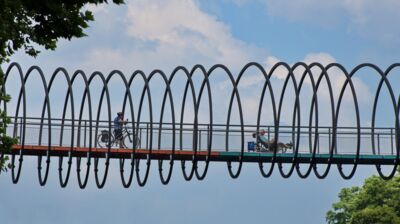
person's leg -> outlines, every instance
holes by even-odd
[[[122,131],[121,129],[117,129],[116,132],[116,140],[119,147],[119,148],[123,148],[123,144],[122,139],[123,135],[122,137]]]
[[[123,143],[123,139],[122,136],[119,140],[119,147],[121,148],[125,148],[124,141]]]

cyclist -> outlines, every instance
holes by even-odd
[[[260,143],[264,146],[267,151],[274,151],[275,149],[275,143],[278,148],[278,150],[280,149],[286,151],[286,149],[290,149],[294,146],[293,145],[291,142],[286,144],[281,142],[276,142],[276,138],[268,139],[266,135],[267,132],[263,129],[262,128],[258,134],[256,133],[253,134],[253,137],[257,138]]]
[[[118,112],[117,115],[114,120],[114,134],[116,141],[118,144],[120,148],[124,148],[123,138],[123,134],[122,129],[123,131],[123,125],[126,124],[126,121],[123,120],[124,116],[122,112]]]
[[[266,148],[270,148],[268,147],[277,141],[274,138],[270,140],[269,140],[265,134],[266,134],[266,131],[263,129],[261,129],[259,133],[258,138],[260,140],[261,144],[263,144]]]

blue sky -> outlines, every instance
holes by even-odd
[[[37,58],[30,58],[19,52],[11,60],[20,63],[25,70],[32,65],[39,65],[49,74],[59,66],[66,67],[71,73],[78,68],[90,73],[96,70],[106,73],[118,68],[128,74],[139,68],[147,72],[159,68],[167,72],[179,65],[190,67],[198,63],[207,66],[220,62],[237,71],[248,62],[257,61],[267,68],[280,60],[290,63],[299,61],[328,63],[337,61],[350,69],[361,62],[372,62],[384,68],[400,59],[399,43],[400,27],[395,25],[400,16],[397,12],[400,3],[393,0],[377,2],[371,0],[363,1],[353,0],[326,1],[308,0],[231,0],[211,1],[178,0],[164,1],[156,0],[144,1],[129,1],[123,6],[105,5],[88,7],[94,10],[95,20],[87,31],[88,37],[68,41],[61,41],[56,51],[52,52],[43,51]],[[158,170],[153,162],[149,183],[142,189],[135,185],[130,189],[123,189],[120,183],[117,161],[112,162],[113,167],[105,189],[99,190],[95,188],[93,174],[87,190],[80,190],[76,182],[76,174],[72,175],[71,182],[65,190],[58,186],[56,159],[52,160],[50,181],[46,187],[40,187],[37,181],[36,160],[25,158],[21,182],[15,186],[11,183],[9,173],[0,175],[1,196],[0,217],[4,223],[90,223],[126,223],[130,222],[147,223],[233,223],[254,222],[285,223],[324,223],[326,213],[342,187],[361,184],[364,178],[375,173],[373,167],[361,168],[352,180],[344,181],[334,168],[326,180],[317,180],[314,176],[304,180],[294,175],[289,179],[282,178],[277,171],[270,179],[261,178],[256,164],[247,164],[238,180],[230,179],[225,164],[213,164],[205,181],[185,182],[177,162],[172,182],[164,187],[158,179]],[[361,77],[357,83],[362,108],[369,108],[374,80]],[[249,90],[247,107],[251,109],[253,93]],[[382,118],[382,124],[391,123]],[[368,117],[362,121],[368,125]]]

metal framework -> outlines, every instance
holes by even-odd
[[[360,64],[349,72],[342,65],[335,63],[324,66],[319,63],[306,64],[301,62],[291,65],[281,62],[274,65],[268,72],[259,63],[247,63],[236,76],[224,65],[215,65],[208,69],[200,65],[196,65],[190,70],[184,67],[176,67],[169,76],[160,70],[155,70],[147,75],[139,70],[130,75],[125,75],[116,69],[107,75],[97,72],[87,75],[80,69],[71,75],[63,68],[58,68],[47,78],[40,67],[32,66],[24,73],[19,63],[11,63],[7,70],[2,91],[7,93],[6,84],[11,75],[17,74],[20,82],[19,94],[11,97],[17,100],[15,114],[7,114],[12,117],[13,137],[19,137],[19,144],[11,151],[11,174],[13,183],[17,183],[20,177],[24,155],[36,155],[38,159],[38,175],[40,185],[45,185],[48,179],[51,157],[59,156],[59,180],[62,187],[66,187],[71,173],[73,158],[76,157],[76,171],[80,188],[85,188],[88,182],[90,170],[93,160],[96,185],[101,189],[106,183],[111,158],[119,158],[121,178],[124,187],[130,187],[135,175],[139,186],[144,186],[148,179],[152,160],[158,161],[160,179],[163,184],[168,184],[171,178],[175,160],[180,160],[184,178],[189,181],[195,177],[199,180],[205,179],[211,161],[226,161],[230,177],[238,178],[244,162],[257,162],[263,177],[270,177],[276,165],[282,177],[288,178],[295,172],[302,178],[307,178],[312,172],[321,180],[327,176],[333,164],[337,165],[340,174],[345,180],[353,177],[359,164],[368,164],[375,165],[380,176],[387,180],[394,176],[400,161],[400,122],[400,96],[396,96],[388,77],[400,64],[393,64],[384,71],[373,64]],[[106,128],[111,134],[113,118],[109,83],[114,77],[119,78],[125,88],[125,93],[121,110],[132,118],[129,127],[134,136],[145,129],[147,143],[145,149],[137,149],[135,142],[129,150],[117,150],[110,147],[99,150],[95,138],[101,128]],[[354,76],[360,69],[371,68],[380,80],[372,103],[371,126],[367,128],[371,140],[372,154],[380,157],[369,157],[361,154],[361,140],[365,128],[361,126],[359,105],[354,82]],[[284,129],[288,130],[294,144],[292,153],[282,155],[275,151],[269,154],[246,152],[246,136],[250,129],[256,131],[266,127],[262,122],[262,114],[266,107],[272,108],[273,125],[268,127],[278,143]],[[390,156],[381,156],[377,148],[376,135],[378,129],[376,125],[377,104],[384,86],[388,91],[392,108],[386,109],[394,111],[395,117],[390,136],[395,149]],[[239,88],[243,75],[250,69],[256,69],[263,75],[262,92],[258,100],[257,123],[252,126],[244,122],[244,108]],[[351,92],[357,126],[352,128],[356,143],[356,148],[350,156],[337,155],[337,144],[340,128],[338,122],[346,90]],[[228,113],[224,124],[216,124],[213,120],[214,113],[213,100],[218,93],[213,92],[209,81],[217,69],[224,72],[232,89],[229,99]],[[38,74],[45,95],[41,107],[41,117],[31,119],[27,102],[28,81],[33,73]],[[52,117],[52,108],[50,104],[50,95],[57,92],[52,86],[57,76],[64,76],[68,90],[64,98],[60,98],[64,103],[62,117],[57,119]],[[293,86],[295,95],[292,125],[282,126],[282,110],[288,86]],[[323,127],[319,125],[318,98],[323,91],[329,95],[331,127]],[[186,81],[182,98],[181,112],[175,109],[171,86],[178,73],[184,73]],[[337,101],[334,100],[333,85],[329,71],[335,69],[340,70],[345,77]],[[141,93],[136,116],[131,87],[138,78],[144,83]],[[312,89],[311,105],[303,105],[300,98],[306,78],[310,80]],[[26,143],[29,133],[28,127],[35,119],[39,138],[35,148]],[[278,69],[286,70],[283,88],[279,93],[273,91],[273,81]],[[194,118],[189,131],[185,130],[185,109],[188,99],[193,102]],[[217,132],[225,134],[225,152],[216,152],[213,148],[213,137]],[[100,79],[102,84],[97,109],[93,105],[91,91],[94,79]],[[160,76],[165,84],[165,88],[160,96],[155,95],[149,84],[156,76]],[[323,155],[319,153],[319,135],[323,135],[329,129],[329,153]],[[202,102],[208,102],[209,123],[199,123],[199,109]],[[163,129],[169,129],[171,136],[171,148],[164,152],[161,147]],[[240,139],[239,151],[230,153],[229,146],[232,129],[239,134],[235,137]],[[78,81],[83,82],[84,90],[81,102],[75,102],[73,85]],[[309,148],[305,154],[300,149],[300,137],[305,129],[308,134]],[[183,149],[182,136],[189,132],[193,143],[189,154]],[[310,106],[309,122],[307,126],[301,125],[301,112],[305,106]],[[160,117],[155,117],[152,101],[156,97],[162,97]],[[199,71],[203,76],[199,90],[196,94],[194,81],[191,76]],[[237,105],[239,124],[232,124],[233,105]],[[70,142],[68,147],[63,146],[63,132],[70,130]],[[148,104],[149,121],[142,121],[146,99]],[[385,174],[380,167],[389,163],[394,167],[389,174]],[[55,143],[53,130],[57,126],[60,131],[59,144]],[[206,148],[202,151],[200,146],[202,133],[206,133]],[[165,107],[170,104],[170,122],[165,121]],[[130,168],[128,178],[124,174],[126,159],[130,160]],[[299,80],[295,78],[294,71],[300,68],[305,69]],[[100,158],[105,159],[103,176],[99,171]],[[82,158],[86,158],[86,171],[82,176],[81,169]],[[144,160],[147,164],[143,174],[139,168],[139,163]],[[353,166],[347,175],[343,170],[344,163]],[[101,120],[102,107],[105,103],[107,118]],[[168,173],[164,174],[164,160],[169,161],[167,167]],[[63,173],[63,162],[67,157],[67,170]],[[322,82],[326,83],[328,88],[321,91],[320,87]],[[308,165],[305,172],[300,169],[300,164]],[[318,171],[319,164],[325,164],[323,172]],[[266,106],[264,102],[268,95],[271,103]],[[204,168],[200,170],[198,164],[204,160]],[[186,161],[191,161],[192,165],[187,170]],[[318,75],[311,71],[315,68],[319,69]],[[2,104],[3,109],[7,112],[7,104]],[[264,164],[269,163],[269,168],[265,171]],[[289,164],[289,169],[284,169],[284,163]],[[89,115],[88,119],[83,118],[84,112]],[[88,140],[82,140],[82,132]],[[1,159],[6,154],[1,151]],[[43,140],[47,136],[47,142]]]

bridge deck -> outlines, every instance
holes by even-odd
[[[152,151],[145,149],[137,149],[135,152],[135,158],[144,159],[150,156],[150,158],[156,160],[156,159],[169,160],[173,154],[173,150],[163,150],[153,149]],[[387,164],[387,165],[396,163],[396,155],[360,155],[359,158],[358,164]],[[222,162],[227,161],[239,161],[240,157],[240,152],[230,152],[212,151],[209,157],[210,161],[218,161]],[[244,152],[243,158],[243,162],[272,162],[273,158],[273,153],[248,152]],[[354,164],[357,155],[352,154],[334,154],[331,159],[331,163],[336,164]],[[22,151],[24,155],[29,155],[36,156],[40,155],[45,156],[48,148],[48,146],[41,146],[25,145]],[[109,158],[131,158],[133,150],[125,149],[112,148],[109,154]],[[193,151],[181,150],[175,150],[174,155],[174,160],[183,160],[192,161],[195,154]],[[69,147],[52,146],[50,156],[68,156],[71,148]],[[288,163],[292,163],[294,157],[294,153],[277,153],[275,160],[277,162]],[[74,157],[86,157],[89,151],[89,148],[79,147],[74,147],[71,154]],[[107,149],[101,148],[91,148],[91,157],[100,158],[104,158],[106,155]],[[297,156],[297,162],[302,163],[310,163],[313,154],[307,153],[299,153]],[[316,163],[323,164],[328,164],[330,155],[328,154],[316,154],[314,160]],[[205,161],[207,158],[207,152],[205,151],[196,152],[197,161]],[[18,154],[23,147],[19,145],[14,145],[10,154]]]

